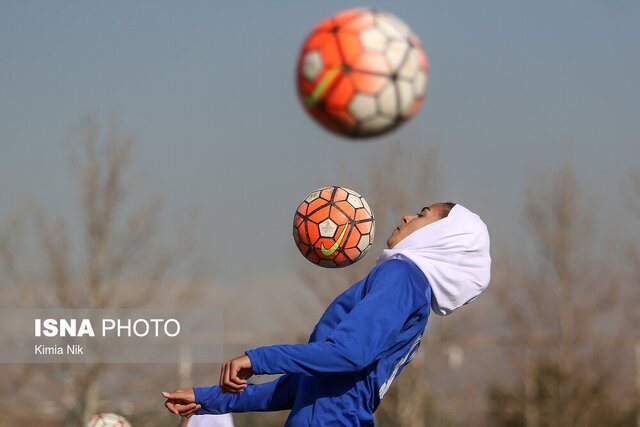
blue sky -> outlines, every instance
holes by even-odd
[[[411,138],[440,146],[443,197],[459,201],[480,212],[500,241],[520,234],[523,190],[561,165],[572,164],[584,188],[603,205],[618,203],[632,172],[640,169],[640,29],[640,3],[631,0],[537,1],[372,1],[367,5],[385,9],[406,21],[423,41],[431,66],[428,98],[418,116],[393,134],[364,143],[353,143],[327,133],[312,122],[301,109],[295,95],[294,69],[297,52],[308,31],[321,19],[343,9],[363,5],[339,1],[270,1],[240,2],[191,1],[29,2],[4,0],[0,10],[0,225],[23,199],[37,200],[59,215],[66,215],[77,200],[65,148],[71,130],[85,112],[97,111],[105,121],[115,111],[123,128],[137,139],[132,177],[139,181],[139,194],[162,194],[168,218],[178,218],[191,206],[200,212],[201,240],[212,248],[220,268],[217,275],[227,280],[241,280],[242,275],[293,271],[301,260],[295,257],[290,230],[294,209],[305,195],[320,185],[333,183],[335,159],[358,162],[391,143],[402,149]],[[270,252],[265,256],[261,242],[269,242]]]

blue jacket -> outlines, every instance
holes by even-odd
[[[431,290],[423,273],[412,263],[404,260],[392,259],[376,267],[364,278],[335,299],[318,322],[307,344],[266,346],[247,351],[254,374],[285,374],[272,382],[261,384],[251,384],[240,394],[222,393],[218,386],[194,389],[196,401],[203,406],[198,414],[216,414],[230,412],[292,410],[284,426],[372,426],[374,422],[373,414],[390,385],[417,350],[430,313]]]

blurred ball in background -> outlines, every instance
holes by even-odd
[[[346,10],[324,20],[316,26],[303,44],[297,63],[297,82],[300,99],[307,112],[319,123],[330,131],[352,138],[373,137],[390,131],[415,115],[423,101],[427,86],[428,60],[419,39],[402,20],[384,11],[358,8]]]

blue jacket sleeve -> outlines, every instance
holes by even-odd
[[[257,348],[246,352],[251,361],[253,372],[257,374],[268,374],[285,373],[315,375],[325,373],[350,372],[362,370],[379,357],[390,337],[398,333],[412,313],[428,301],[425,293],[427,282],[423,275],[405,261],[391,260],[381,265],[372,280],[369,292],[351,311],[326,340],[307,344],[289,345],[277,345]]]
[[[198,414],[220,414],[232,412],[271,411],[283,410],[292,408],[296,392],[299,377],[294,375],[285,375],[275,380],[267,383],[257,384],[249,383],[246,389],[242,392],[237,394],[231,393],[223,393],[219,386],[194,388],[195,399],[202,407]]]

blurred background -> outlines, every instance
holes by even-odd
[[[640,426],[640,127],[640,3],[631,0],[436,2],[369,2],[404,19],[421,39],[431,63],[427,101],[414,119],[386,137],[354,142],[327,133],[308,118],[296,98],[294,64],[305,35],[321,19],[355,5],[341,1],[308,2],[30,1],[0,1],[0,307],[212,307],[225,309],[225,356],[232,357],[251,347],[279,342],[305,342],[315,322],[332,298],[367,273],[400,217],[435,201],[457,201],[478,213],[488,225],[492,238],[493,278],[489,289],[471,305],[446,318],[432,316],[420,352],[395,383],[376,414],[379,426]],[[0,426],[79,426],[92,412],[121,412],[137,426],[174,426],[179,421],[164,410],[161,390],[216,384],[219,364],[195,365],[185,362],[175,365],[0,365]],[[364,195],[377,217],[377,242],[364,259],[347,269],[323,270],[299,256],[291,235],[292,213],[308,192],[326,185],[344,185]],[[282,425],[287,413],[235,415],[236,426]]]

